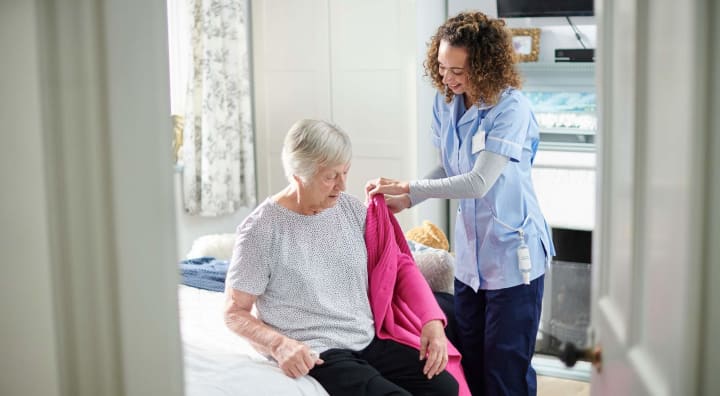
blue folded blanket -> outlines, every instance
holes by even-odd
[[[223,292],[225,287],[225,280],[229,264],[227,260],[217,260],[213,257],[201,257],[199,258],[184,260],[179,263],[180,270],[182,277],[182,283],[189,286],[212,291]]]

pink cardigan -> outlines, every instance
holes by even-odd
[[[366,223],[365,238],[368,254],[369,298],[374,318],[377,337],[384,339],[390,339],[419,350],[422,326],[430,320],[439,319],[446,325],[446,317],[438,305],[426,281],[416,266],[402,231],[395,217],[389,210],[382,195],[378,194],[373,197],[368,207]],[[448,349],[449,361],[446,369],[458,382],[461,396],[471,396],[460,362],[461,355],[448,340]]]

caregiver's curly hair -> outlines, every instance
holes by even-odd
[[[512,43],[510,30],[506,28],[504,20],[491,18],[480,12],[463,12],[447,20],[436,32],[428,46],[426,61],[424,63],[425,75],[430,77],[435,88],[445,95],[446,102],[450,102],[454,94],[442,81],[442,77],[439,72],[438,53],[441,40],[447,41],[451,46],[465,48],[468,52],[469,71],[468,69],[469,85],[467,93],[476,103],[495,104],[504,90],[510,87],[521,88],[521,79],[515,67],[517,59]]]

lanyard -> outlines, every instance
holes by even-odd
[[[528,285],[530,284],[530,273],[532,266],[529,249],[526,243],[523,228],[526,224],[529,218],[529,215],[518,228],[514,228],[494,217],[495,221],[499,224],[508,229],[518,233],[518,236],[520,243],[517,249],[518,265],[518,269],[521,274],[523,280],[523,284]]]

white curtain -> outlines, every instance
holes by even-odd
[[[241,207],[251,207],[255,205],[255,181],[248,46],[247,0],[190,0],[192,61],[188,76],[188,89],[185,104],[185,120],[182,156],[184,165],[183,176],[184,209],[190,214],[215,216],[232,213]]]

